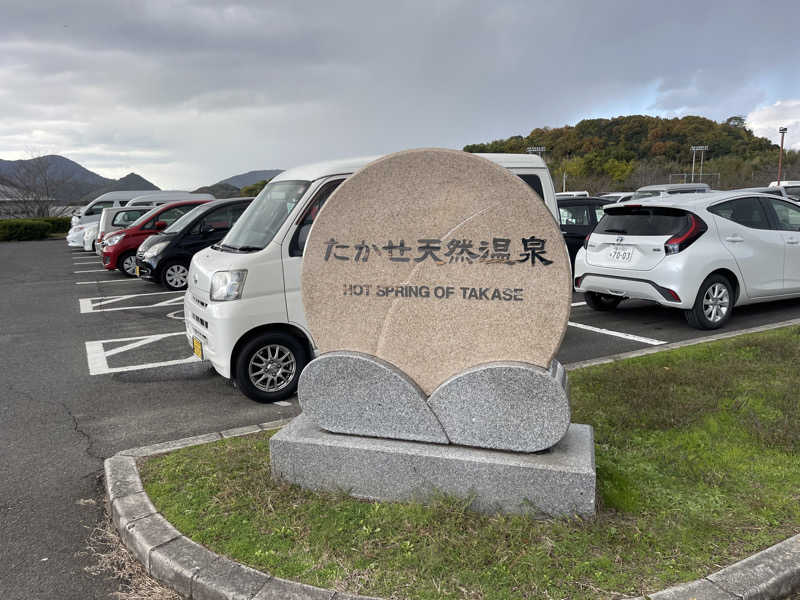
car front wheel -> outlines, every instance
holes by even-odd
[[[300,374],[308,360],[302,344],[293,336],[280,332],[269,332],[260,335],[248,342],[239,353],[235,365],[235,380],[240,390],[249,398],[257,402],[268,403],[288,398],[295,393]]]
[[[703,281],[698,291],[693,308],[684,312],[688,324],[692,327],[706,330],[719,328],[731,318],[734,302],[732,285],[727,278],[721,275],[711,275]]]
[[[586,303],[592,309],[599,311],[610,311],[615,309],[623,299],[622,297],[592,292],[586,292],[584,295]]]
[[[187,266],[179,262],[171,262],[163,268],[162,275],[162,283],[168,290],[176,291],[186,289],[188,277],[188,270]]]
[[[128,252],[121,255],[118,259],[118,269],[124,274],[129,277],[136,277],[136,262],[135,253],[131,252]]]

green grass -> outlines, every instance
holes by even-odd
[[[361,502],[342,495],[313,493],[270,480],[268,433],[186,449],[151,459],[141,467],[145,488],[159,510],[184,534],[218,552],[273,574],[320,586],[391,598],[612,598],[619,594],[638,595],[699,577],[800,532],[800,385],[800,327],[791,327],[571,372],[572,421],[595,426],[599,513],[592,519],[537,520],[520,516],[486,516],[469,511],[465,502],[443,497],[430,506]]]

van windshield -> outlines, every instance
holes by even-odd
[[[268,245],[310,185],[309,181],[292,180],[269,183],[249,206],[237,221],[219,245],[220,249],[245,252],[261,250]]]

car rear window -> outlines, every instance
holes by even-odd
[[[659,207],[622,207],[607,209],[604,216],[597,225],[595,233],[614,235],[657,236],[673,235],[685,229],[688,223],[688,212],[678,209]]]

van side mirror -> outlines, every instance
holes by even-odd
[[[297,243],[298,249],[301,255],[302,255],[305,246],[312,224],[308,223],[301,226],[298,234]]]
[[[165,221],[156,221],[155,225],[155,229],[158,230],[162,230],[166,229],[168,225]]]

